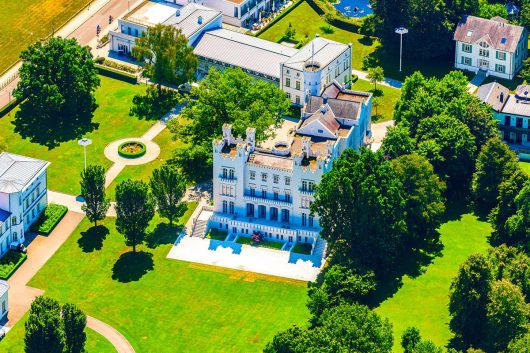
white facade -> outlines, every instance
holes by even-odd
[[[528,31],[523,27],[512,25],[492,19],[492,20],[477,18],[469,16],[464,23],[459,24],[455,37],[456,46],[455,51],[455,68],[470,71],[476,73],[480,70],[485,72],[486,76],[494,76],[505,79],[513,79],[522,66],[528,54]]]
[[[8,251],[11,244],[18,244],[24,242],[26,233],[30,227],[38,218],[47,205],[47,176],[46,169],[49,164],[48,162],[4,152],[0,154],[0,257]]]
[[[230,125],[223,126],[223,138],[213,142],[213,188],[214,212],[209,222],[209,227],[225,230],[229,234],[249,236],[258,231],[267,239],[275,241],[294,243],[298,242],[315,244],[320,232],[318,215],[312,215],[310,209],[314,195],[314,188],[320,181],[324,173],[331,169],[333,161],[347,148],[358,149],[366,144],[370,135],[371,118],[371,93],[355,92],[341,89],[341,94],[351,94],[358,98],[356,102],[338,99],[328,100],[325,96],[312,98],[311,102],[321,102],[321,107],[305,107],[303,116],[293,129],[282,129],[284,136],[279,133],[275,141],[267,141],[268,147],[257,147],[255,141],[255,130],[251,128],[247,129],[245,140],[233,137]],[[333,109],[345,104],[355,106],[349,110],[355,115],[348,117],[334,116]],[[311,127],[320,123],[324,126],[313,131]],[[340,86],[334,81],[335,88]]]
[[[9,286],[6,281],[0,281],[0,323],[2,323],[7,317],[9,308],[8,295]]]

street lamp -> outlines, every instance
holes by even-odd
[[[83,139],[79,139],[78,142],[79,145],[83,146],[84,150],[84,170],[86,171],[87,164],[86,151],[86,146],[92,144],[92,140],[91,140],[87,138],[81,138]]]
[[[403,27],[400,27],[395,29],[395,33],[400,35],[400,59],[399,72],[403,71],[402,70],[402,41],[403,35],[408,33],[408,31],[407,29]]]

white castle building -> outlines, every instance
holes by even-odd
[[[47,175],[46,170],[50,163],[45,161],[35,159],[5,152],[0,153],[0,257],[8,251],[11,244],[18,244],[24,242],[26,233],[30,227],[38,218],[47,205]]]
[[[285,120],[282,128],[277,131],[276,137],[257,147],[255,139],[255,129],[251,128],[247,129],[245,139],[233,136],[231,125],[223,126],[223,139],[213,141],[213,188],[214,210],[207,227],[220,229],[235,235],[250,236],[255,233],[260,233],[267,239],[277,241],[294,243],[298,242],[315,244],[320,232],[318,216],[311,214],[310,207],[314,199],[314,186],[320,182],[323,174],[331,169],[332,163],[347,148],[357,149],[370,143],[370,138],[372,94],[347,90],[335,81],[326,87],[319,96],[308,96],[300,121],[296,122]]]

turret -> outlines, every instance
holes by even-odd
[[[223,136],[223,141],[229,145],[232,144],[233,137],[232,136],[232,126],[231,124],[227,124],[225,123],[222,128]]]
[[[301,138],[302,152],[302,156],[305,158],[309,158],[311,154],[311,147],[310,149],[311,142],[310,138],[306,136],[305,136]]]
[[[246,142],[248,149],[249,153],[253,152],[255,148],[255,139],[256,129],[254,128],[250,128],[250,127],[246,129]]]

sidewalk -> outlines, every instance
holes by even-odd
[[[378,84],[385,86],[394,88],[399,89],[401,89],[403,84],[402,82],[394,79],[388,78],[385,77],[385,80],[381,82],[378,82]],[[352,69],[352,73],[357,76],[361,79],[368,81],[369,81],[368,77],[367,79],[368,73],[363,71]]]

